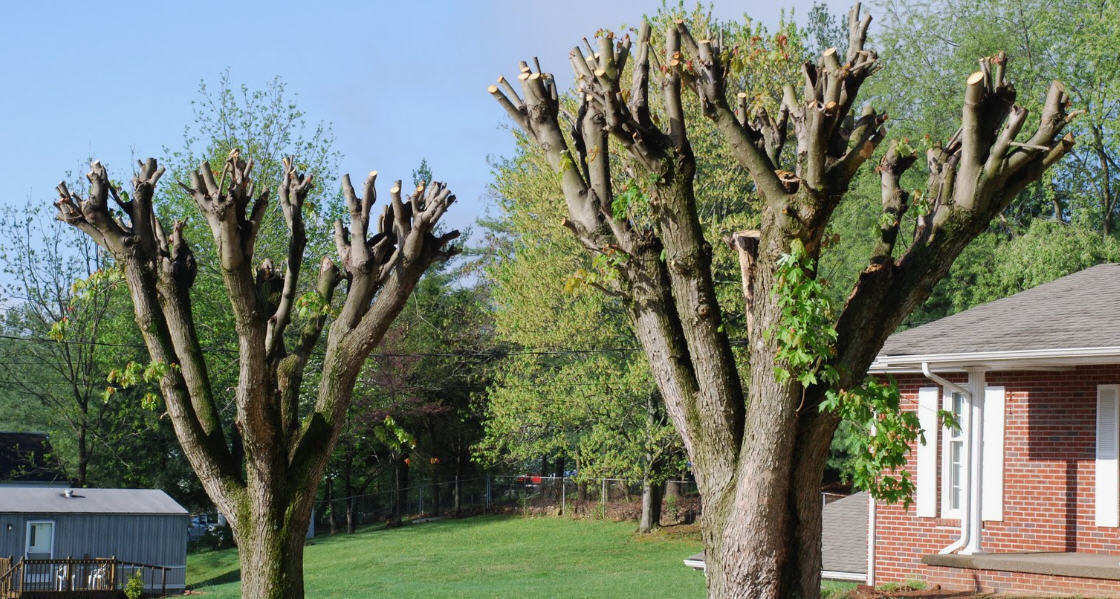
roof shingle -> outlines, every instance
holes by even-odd
[[[963,354],[983,352],[1112,347],[1120,346],[1120,264],[1101,264],[998,300],[892,335],[880,352],[880,356],[947,354]]]
[[[160,489],[106,489],[74,488],[71,498],[66,496],[65,489],[54,487],[0,487],[0,513],[61,513],[187,515],[188,511]]]

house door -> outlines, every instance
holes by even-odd
[[[30,559],[50,559],[53,555],[54,522],[46,521],[33,521],[28,523],[27,539],[25,555]]]

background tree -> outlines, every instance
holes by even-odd
[[[478,449],[483,462],[492,465],[519,465],[549,459],[558,465],[557,474],[573,468],[579,481],[600,477],[619,477],[642,482],[644,503],[639,531],[648,532],[656,525],[661,483],[670,475],[671,455],[684,450],[664,411],[644,360],[632,351],[636,344],[618,300],[596,293],[585,283],[594,268],[562,228],[546,225],[560,221],[563,211],[548,195],[549,174],[543,156],[522,141],[522,154],[500,165],[496,176],[500,217],[488,224],[500,239],[496,245],[501,255],[484,270],[492,288],[496,334],[512,354],[501,360],[497,374],[480,407],[485,411],[486,436]]]
[[[89,481],[89,470],[103,451],[113,452],[109,440],[120,427],[114,416],[115,403],[103,399],[104,382],[114,356],[130,352],[132,339],[116,339],[115,347],[107,343],[106,327],[123,299],[119,293],[120,276],[108,267],[108,259],[89,238],[77,235],[60,223],[45,221],[35,210],[7,210],[0,219],[0,255],[3,259],[2,271],[8,281],[3,291],[9,305],[5,311],[0,342],[0,383],[6,396],[5,403],[17,404],[31,398],[33,406],[25,406],[21,418],[39,422],[54,434],[51,439],[75,486],[84,487]]]
[[[980,70],[967,77],[960,132],[927,152],[928,185],[919,199],[900,187],[900,177],[918,158],[909,143],[892,143],[879,161],[883,203],[879,240],[840,314],[831,315],[815,274],[830,219],[860,166],[872,157],[885,135],[884,115],[855,103],[861,84],[877,70],[878,54],[864,47],[870,17],[861,18],[858,5],[850,13],[847,49],[827,49],[816,63],[805,63],[800,94],[787,85],[779,112],[730,101],[727,69],[741,51],[703,30],[696,37],[683,22],[666,29],[664,56],[654,50],[650,25],[643,24],[636,43],[607,34],[599,37],[598,48],[576,49],[570,57],[582,101],[571,123],[572,145],[564,138],[558,90],[552,76],[521,62],[520,95],[503,79],[489,89],[513,120],[544,152],[559,181],[569,213],[566,225],[589,252],[614,258],[612,291],[622,294],[634,331],[644,348],[668,410],[688,450],[704,504],[702,523],[709,594],[714,597],[817,597],[820,583],[820,485],[830,443],[841,418],[880,417],[882,426],[898,431],[887,447],[875,447],[868,455],[898,463],[899,438],[916,435],[916,423],[895,416],[898,403],[876,383],[865,383],[866,369],[889,334],[929,293],[964,248],[1033,181],[1072,147],[1072,137],[1062,137],[1070,98],[1059,83],[1050,86],[1035,130],[1024,143],[1016,140],[1028,117],[1005,78],[1006,56],[982,59]],[[696,164],[681,95],[689,87],[755,185],[761,229],[737,237],[743,263],[750,362],[739,372],[714,287],[711,244],[705,239],[696,211]],[[902,217],[915,199],[915,234],[897,246]],[[652,119],[650,82],[661,97],[667,119]],[[612,179],[610,139],[629,179]],[[881,495],[905,491],[905,481],[887,480],[874,490]],[[633,82],[623,91],[621,75],[633,49]],[[622,194],[632,184],[641,192],[635,199]]]
[[[464,271],[434,268],[424,276],[382,342],[379,352],[367,362],[359,379],[349,417],[354,427],[344,433],[331,464],[334,480],[342,483],[349,525],[361,495],[372,486],[394,490],[392,523],[399,523],[407,508],[410,488],[422,492],[419,486],[425,479],[430,485],[424,507],[436,514],[449,507],[454,514],[461,511],[460,481],[479,473],[472,463],[470,449],[481,433],[480,418],[471,403],[472,396],[482,391],[489,379],[492,352],[489,320],[484,300],[485,288],[465,284]],[[347,473],[361,485],[347,485]],[[365,462],[366,468],[355,467],[355,462]]]

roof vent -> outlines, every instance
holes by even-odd
[[[73,498],[74,493],[73,489],[69,488],[64,491],[64,496],[67,498]]]

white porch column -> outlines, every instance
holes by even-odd
[[[971,418],[967,441],[969,458],[967,467],[968,495],[961,523],[967,518],[969,532],[967,543],[959,553],[964,554],[983,553],[981,535],[982,531],[983,447],[983,427],[986,382],[984,368],[967,368]]]

